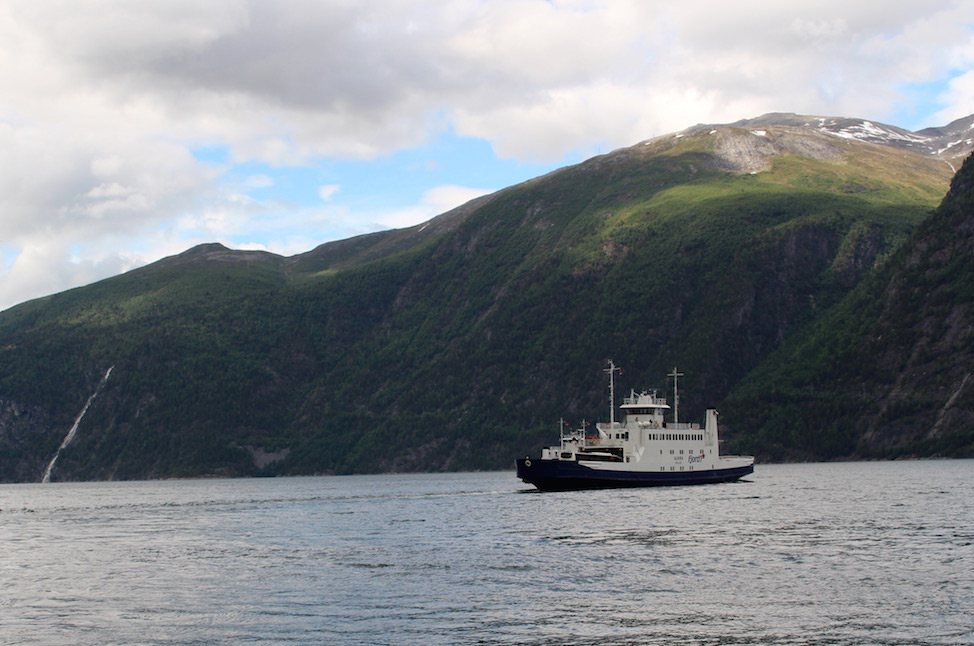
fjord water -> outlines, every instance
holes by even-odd
[[[0,485],[0,642],[7,644],[313,644],[318,643],[643,644],[971,644],[974,639],[974,460],[757,466],[745,482],[694,487],[537,494],[510,472],[231,480]]]

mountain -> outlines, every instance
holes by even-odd
[[[775,114],[731,125],[699,126],[609,153],[473,201],[419,226],[326,244],[291,258],[206,245],[99,283],[19,305],[0,314],[0,481],[39,480],[82,411],[73,441],[60,452],[51,479],[109,479],[193,476],[509,468],[513,459],[553,439],[557,419],[608,418],[606,388],[600,372],[609,356],[625,367],[621,388],[659,387],[674,364],[686,373],[680,408],[696,418],[715,401],[748,402],[744,386],[777,357],[899,257],[905,243],[945,196],[959,151],[971,148],[961,122],[925,135],[862,121]],[[770,455],[781,438],[738,423],[735,440]],[[875,130],[893,134],[869,142],[848,134]]]
[[[929,217],[887,263],[867,277],[834,308],[791,339],[736,386],[723,408],[743,431],[737,443],[761,448],[768,459],[810,459],[856,457],[921,457],[941,455],[974,456],[974,158],[968,156],[939,209]]]

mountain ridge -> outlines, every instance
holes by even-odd
[[[698,132],[702,130],[724,127],[747,129],[775,126],[784,126],[806,130],[811,129],[831,137],[889,146],[918,153],[945,161],[955,173],[954,163],[968,157],[974,149],[974,114],[957,119],[944,126],[927,128],[914,132],[898,127],[866,119],[802,115],[793,113],[768,113],[759,117],[741,120],[724,126],[700,124],[687,129],[683,133]]]
[[[850,139],[897,148],[905,148],[931,158],[951,160],[962,159],[974,151],[974,114],[954,121],[944,127],[932,127],[915,132],[865,119],[808,116],[794,113],[768,113],[761,116],[726,124],[698,124],[681,131],[660,136],[592,158],[581,163],[552,171],[549,175],[564,172],[632,151],[708,131],[718,133],[717,169],[743,173],[759,172],[768,168],[768,160],[775,156],[791,153],[822,160],[836,160],[844,154],[840,139]],[[368,261],[396,251],[403,240],[417,237],[429,228],[429,234],[444,233],[456,228],[466,216],[488,203],[509,187],[472,200],[422,223],[401,229],[391,229],[323,243],[311,250],[288,256],[255,250],[231,250],[220,243],[204,243],[161,261],[187,260],[207,250],[217,254],[210,259],[245,260],[280,258],[291,267],[321,267],[346,266],[349,260]],[[785,127],[777,137],[751,133],[752,128]],[[807,135],[810,131],[825,135],[810,141],[793,136],[802,132]],[[219,245],[228,251],[218,253],[211,245]],[[742,138],[749,142],[742,146],[732,139]],[[539,181],[542,177],[526,180],[523,184]],[[750,136],[729,131],[748,131]],[[225,256],[217,255],[233,251]]]

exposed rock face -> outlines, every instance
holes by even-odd
[[[831,160],[840,158],[844,152],[842,148],[835,140],[823,135],[795,129],[777,127],[773,130],[747,129],[720,127],[714,133],[716,140],[714,152],[718,160],[719,167],[733,172],[748,173],[757,173],[768,169],[773,156],[791,153],[819,160]]]

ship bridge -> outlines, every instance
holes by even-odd
[[[670,408],[665,398],[658,396],[657,391],[645,392],[637,394],[632,390],[630,396],[624,398],[624,403],[620,406],[628,415],[652,415],[661,414],[663,410],[669,410]]]

